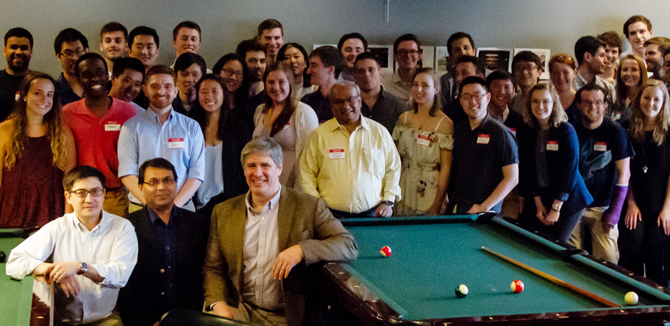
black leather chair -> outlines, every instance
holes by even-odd
[[[180,309],[168,311],[165,315],[164,314],[158,326],[248,326],[253,324],[247,323],[226,318],[207,313],[190,310]]]

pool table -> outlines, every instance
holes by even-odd
[[[335,306],[346,311],[362,325],[540,325],[544,324],[603,325],[661,325],[670,320],[670,290],[616,266],[592,259],[588,254],[521,228],[512,220],[507,220],[492,214],[430,217],[407,217],[379,219],[343,219],[342,224],[354,235],[359,247],[359,258],[350,264],[329,263],[324,266],[326,284]],[[483,251],[483,246],[621,305],[621,307],[611,308],[560,286],[493,255]],[[635,291],[640,297],[638,305],[627,305],[623,298],[628,291]],[[522,293],[514,294],[509,285],[517,279],[526,285]],[[455,287],[464,283],[470,290],[465,298],[455,296]],[[381,246],[391,246],[392,254],[387,259],[380,254]]]

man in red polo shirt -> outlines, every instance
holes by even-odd
[[[120,216],[127,216],[129,203],[128,196],[128,191],[117,176],[118,164],[117,146],[121,127],[127,120],[136,115],[137,109],[131,104],[107,95],[106,87],[109,78],[107,65],[103,57],[96,53],[87,53],[79,58],[75,66],[75,70],[86,95],[84,99],[66,105],[63,109],[64,120],[71,129],[74,135],[77,149],[77,164],[91,166],[103,172],[106,178],[105,188],[107,189],[103,205],[103,209],[108,212]]]

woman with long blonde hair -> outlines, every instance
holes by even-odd
[[[24,79],[19,89],[20,93],[13,112],[8,120],[0,123],[0,228],[39,228],[51,220],[63,215],[65,206],[62,182],[64,174],[76,165],[76,151],[72,133],[62,120],[60,103],[55,92],[54,81],[51,76],[38,72],[31,72]]]

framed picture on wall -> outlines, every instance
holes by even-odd
[[[435,46],[435,60],[434,67],[439,75],[445,74],[447,72],[447,68],[450,64],[450,58],[448,54],[448,50],[447,46]]]
[[[376,55],[380,62],[383,75],[392,74],[394,70],[393,67],[393,45],[368,45],[368,51]]]
[[[477,52],[477,57],[484,62],[486,69],[491,71],[500,70],[511,72],[512,53],[512,49],[500,48],[495,48],[492,47],[488,48],[479,48]]]
[[[521,48],[514,48],[514,55],[522,51],[530,51],[538,55],[540,59],[542,66],[543,72],[540,77],[540,79],[545,80],[549,80],[549,74],[548,63],[550,59],[550,49],[541,49]]]

